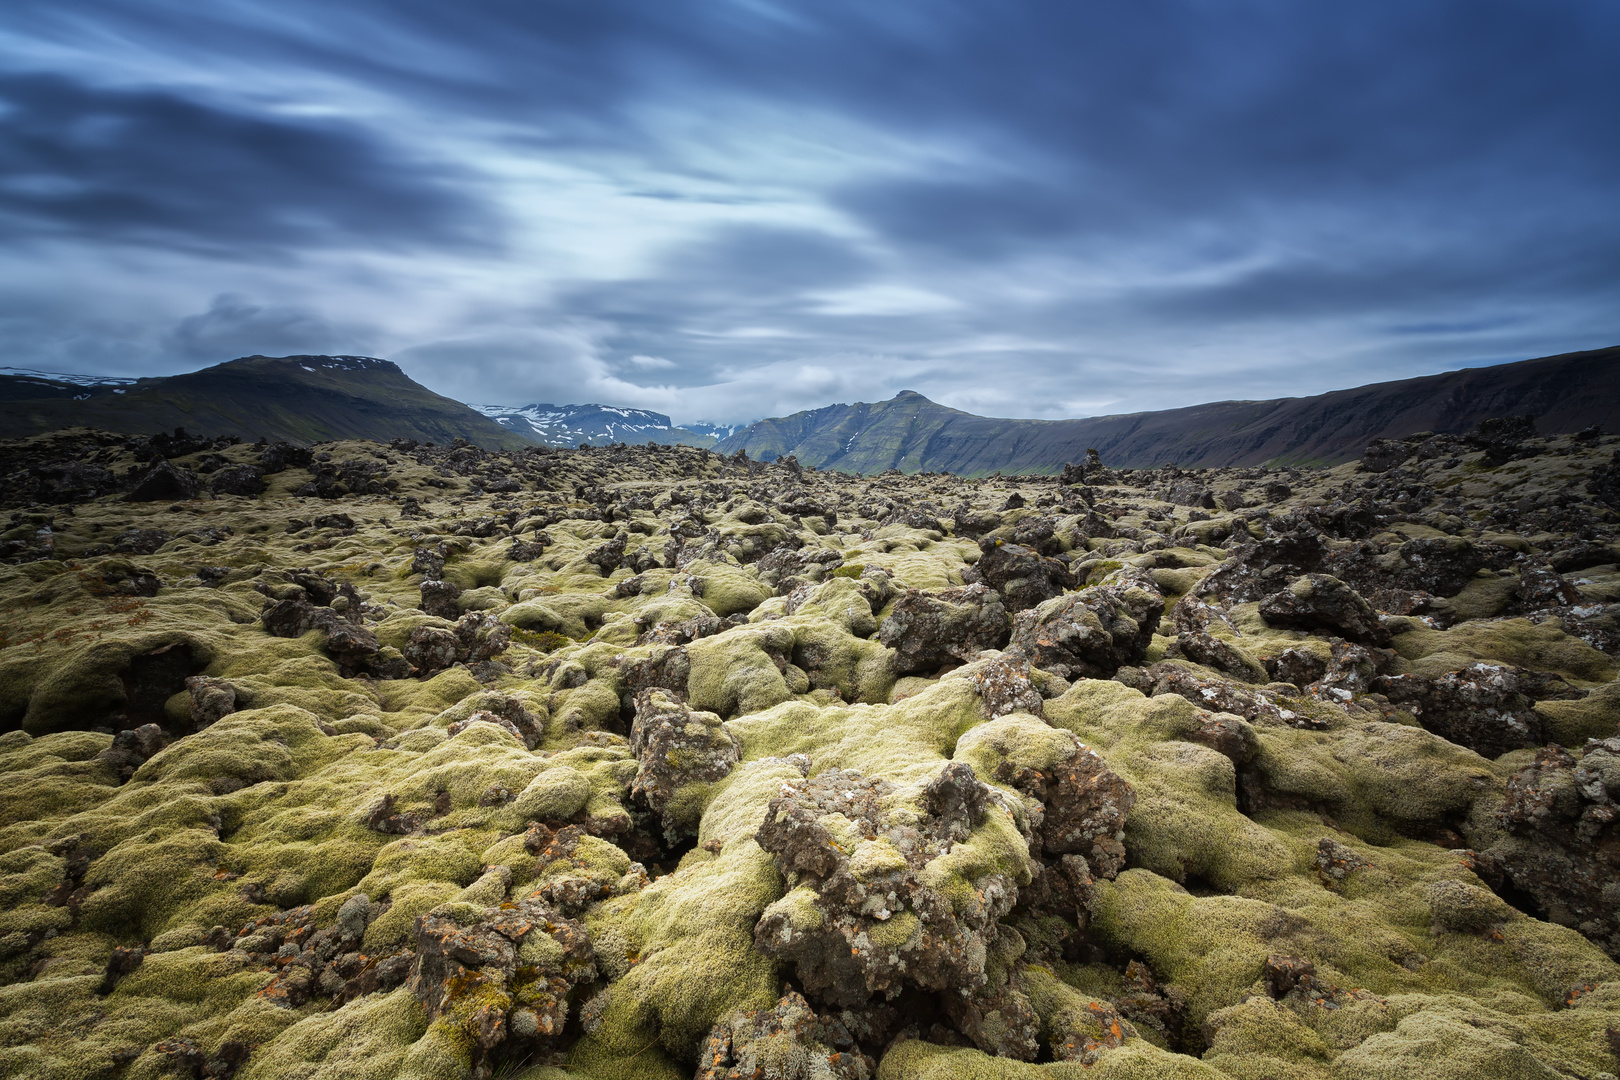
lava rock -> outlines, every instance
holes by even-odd
[[[189,469],[177,468],[168,462],[160,460],[138,479],[124,498],[129,502],[184,501],[197,498],[200,492],[200,482],[196,473]]]
[[[1118,571],[1103,583],[1047,601],[1033,609],[1021,611],[1015,618],[1010,644],[1028,656],[1034,665],[1066,678],[1111,678],[1120,667],[1141,663],[1163,613],[1164,599],[1153,579],[1144,570]]]
[[[965,661],[985,649],[999,649],[1007,644],[1011,621],[999,594],[981,582],[961,587],[930,591],[908,589],[899,595],[878,630],[881,644],[896,649],[895,670],[899,673],[931,671],[953,661]]]
[[[255,497],[264,492],[268,486],[260,469],[250,465],[241,464],[226,466],[215,471],[209,480],[209,490],[216,495],[227,495],[243,497]]]
[[[999,592],[1007,611],[1017,614],[1059,596],[1076,584],[1067,564],[1057,559],[1043,556],[1033,549],[987,537],[980,541],[981,557],[977,563],[964,572],[963,579],[967,584],[982,583]]]
[[[1326,631],[1366,645],[1388,646],[1391,634],[1379,622],[1377,615],[1362,596],[1338,578],[1323,574],[1308,574],[1299,578],[1287,589],[1260,600],[1259,613],[1270,625],[1314,631]]]
[[[1497,820],[1513,837],[1490,850],[1515,888],[1532,897],[1550,921],[1576,929],[1616,959],[1620,959],[1620,812],[1620,739],[1619,735],[1602,741],[1589,740],[1577,756],[1556,745],[1538,751],[1535,762],[1511,776]]]
[[[450,582],[429,579],[422,582],[420,588],[420,609],[429,615],[450,620],[454,620],[462,614],[458,600],[462,590]]]
[[[728,775],[741,759],[741,742],[715,713],[692,711],[685,703],[662,689],[645,689],[638,694],[629,744],[638,766],[631,788],[632,797],[661,816],[666,834],[672,841],[682,835],[696,834],[696,806],[679,804],[678,794],[685,785],[714,783]]]
[[[803,996],[789,989],[772,1009],[747,1011],[722,1021],[711,1030],[701,1050],[695,1080],[875,1080],[878,1068],[872,1058],[863,1053],[847,1028],[836,1019],[820,1017]]]
[[[1466,747],[1493,759],[1512,750],[1540,746],[1545,740],[1544,726],[1514,669],[1501,665],[1479,663],[1433,678],[1412,674],[1378,677],[1371,687],[1398,707],[1408,710],[1424,728],[1456,744]]]
[[[893,815],[883,805],[896,792],[891,784],[845,770],[829,769],[810,779],[784,782],[781,793],[772,799],[756,838],[788,880],[789,893],[766,910],[755,928],[755,946],[765,955],[792,963],[807,997],[832,1005],[861,1006],[875,993],[891,999],[908,985],[936,991],[955,991],[984,985],[986,953],[998,933],[998,921],[1017,903],[1017,881],[989,867],[970,868],[963,899],[954,902],[924,883],[924,868],[953,849],[964,826],[973,828],[993,797],[988,791],[972,796],[956,791],[966,780],[955,774],[935,791],[933,802],[945,812],[942,818],[925,810],[921,791],[913,814]]]
[[[233,685],[222,679],[205,676],[186,677],[185,685],[190,697],[191,719],[197,731],[236,711],[237,691]]]

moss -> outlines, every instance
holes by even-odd
[[[793,630],[779,621],[742,627],[728,633],[692,642],[686,649],[691,668],[688,680],[688,697],[693,708],[717,713],[723,717],[763,710],[788,700],[791,696],[781,669],[774,658],[791,656],[794,639]]]
[[[1230,1077],[1258,1079],[1282,1074],[1292,1077],[1328,1079],[1328,1067],[1336,1055],[1336,1049],[1299,1019],[1292,1010],[1264,996],[1257,995],[1211,1014],[1205,1025],[1214,1034],[1203,1059]]]
[[[1620,684],[1610,683],[1596,688],[1585,698],[1571,701],[1551,700],[1536,702],[1535,711],[1544,721],[1548,739],[1567,747],[1579,747],[1588,739],[1606,739],[1620,732]]]
[[[540,773],[521,792],[511,807],[512,816],[522,820],[537,820],[570,819],[583,810],[592,793],[591,784],[583,774],[566,766],[559,766]]]
[[[358,998],[336,1011],[308,1017],[286,1029],[275,1040],[257,1050],[240,1076],[245,1080],[281,1080],[295,1075],[303,1080],[389,1080],[398,1075],[408,1053],[427,1028],[424,1010],[407,986],[389,993]]]
[[[1102,1053],[1097,1064],[1088,1067],[1077,1062],[1037,1065],[989,1056],[976,1049],[942,1046],[913,1039],[897,1043],[885,1053],[878,1069],[878,1080],[1082,1080],[1224,1080],[1226,1075],[1194,1058],[1170,1053],[1140,1041]]]
[[[774,589],[749,572],[737,566],[698,559],[686,568],[687,573],[703,579],[701,602],[720,617],[749,612],[774,595]]]
[[[1439,1080],[1461,1080],[1487,1076],[1507,1080],[1551,1080],[1561,1074],[1538,1059],[1531,1049],[1503,1032],[1471,1023],[1467,1016],[1436,1011],[1405,1017],[1393,1032],[1375,1034],[1337,1059],[1334,1076],[1350,1080],[1392,1080],[1419,1075]]]
[[[1582,641],[1565,633],[1556,619],[1537,624],[1525,619],[1508,619],[1485,623],[1457,625],[1448,630],[1412,629],[1395,637],[1394,646],[1400,656],[1411,662],[1410,671],[1434,676],[1476,660],[1494,661],[1540,671],[1552,671],[1583,683],[1608,683],[1616,677],[1615,661]]]
[[[587,920],[592,929],[617,924],[634,963],[614,987],[596,1042],[609,1054],[629,1056],[656,1042],[672,1056],[691,1061],[702,1039],[719,1019],[738,1010],[773,1006],[779,994],[774,965],[753,949],[753,928],[764,909],[781,894],[782,882],[769,856],[750,841],[728,845],[716,859],[683,867],[637,893],[601,904]]]
[[[553,630],[543,630],[537,631],[518,627],[513,630],[512,641],[516,644],[526,646],[539,652],[549,653],[574,641],[564,634]]]
[[[836,766],[889,781],[898,807],[954,757],[991,781],[1001,763],[1045,769],[1079,737],[1132,785],[1138,799],[1126,822],[1127,871],[1097,885],[1089,940],[1115,957],[1135,957],[1191,1005],[1187,1038],[1212,1040],[1204,1060],[1165,1051],[1158,1029],[1130,1030],[1091,1064],[999,1062],[974,1050],[902,1041],[884,1055],[883,1076],[1388,1076],[1424,1071],[1513,1070],[1531,1059],[1566,1076],[1613,1070],[1604,1033],[1620,1019],[1620,970],[1581,935],[1507,909],[1450,851],[1419,839],[1455,828],[1476,850],[1503,841],[1491,817],[1524,753],[1487,763],[1422,731],[1326,704],[1310,705],[1315,732],[1223,716],[1257,751],[1242,767],[1201,744],[1210,716],[1180,696],[1149,698],[1116,682],[1079,680],[1033,715],[988,718],[968,677],[895,680],[859,573],[872,566],[913,587],[950,586],[979,554],[974,541],[891,525],[866,539],[796,529],[746,499],[688,509],[723,534],[729,554],[692,564],[698,596],[672,568],[650,570],[627,597],[582,557],[623,526],[641,543],[665,525],[674,487],[694,496],[728,467],[694,458],[644,489],[661,509],[619,521],[558,520],[549,552],[528,565],[507,561],[508,539],[453,537],[447,524],[503,508],[421,485],[432,471],[405,458],[395,469],[435,516],[385,525],[389,503],[355,500],[356,535],[283,530],[312,507],[288,497],[285,476],[242,519],[222,500],[180,508],[88,503],[60,522],[60,551],[84,550],[90,521],[184,530],[234,519],[238,534],[207,550],[209,562],[236,568],[218,589],[185,583],[204,552],[184,537],[137,564],[168,582],[156,598],[96,597],[65,561],[0,567],[0,588],[19,627],[0,641],[0,726],[19,724],[38,703],[36,731],[0,733],[0,974],[0,1069],[74,1078],[109,1074],[113,1051],[181,1035],[210,1051],[228,1037],[257,1046],[243,1076],[466,1076],[474,1051],[456,1017],[430,1026],[408,989],[289,1011],[256,996],[271,972],[202,945],[211,930],[308,902],[323,927],[356,892],[389,903],[361,943],[368,953],[409,942],[417,915],[434,908],[464,920],[565,877],[589,879],[606,898],[583,911],[601,971],[601,1025],[552,1066],[527,1071],[546,1080],[685,1075],[710,1024],[736,1009],[774,1005],[784,976],[753,950],[752,930],[768,907],[809,926],[822,913],[780,877],[753,837],[783,783]],[[680,790],[678,812],[699,834],[676,868],[644,886],[613,837],[632,833],[625,791],[638,766],[622,739],[627,665],[660,650],[631,643],[641,628],[715,612],[747,611],[753,621],[687,645],[692,704],[727,716],[744,758],[723,780]],[[411,550],[445,540],[465,602],[520,626],[502,669],[383,681],[344,678],[320,638],[272,639],[259,627],[255,577],[274,564],[334,573],[363,588],[382,645],[398,649],[416,626],[448,624],[419,612]],[[1594,694],[1537,706],[1553,737],[1570,744],[1615,731],[1613,662],[1551,621],[1472,620],[1442,631],[1400,618],[1396,671],[1442,672],[1481,657],[1564,674]],[[125,693],[118,652],[158,640],[195,641],[209,672],[237,685],[242,711],[157,753],[129,782],[100,757],[111,735],[46,727],[108,721]],[[1072,925],[1052,912],[1024,912],[986,961],[993,977],[1019,978],[1050,1045],[1067,1031],[1100,1035],[1100,1006],[1134,991],[1112,966],[1014,963],[1061,953]],[[1029,873],[1023,830],[1035,808],[1004,786],[1005,805],[927,873],[951,903],[970,903],[975,875]],[[1079,570],[1100,576],[1129,561],[1177,596],[1228,555],[1142,524],[1147,552],[1099,539]],[[845,565],[787,605],[745,560],[786,538],[840,552]],[[1294,647],[1330,659],[1327,640],[1266,626],[1251,601],[1210,630],[1257,661]],[[1337,1007],[1266,997],[1258,972],[1272,952],[1310,960]],[[520,834],[532,816],[589,823],[569,857],[542,864]],[[515,696],[544,729],[536,752],[495,724],[449,727]],[[81,918],[41,900],[60,884],[75,848],[92,851]],[[1495,612],[1513,577],[1482,574],[1451,605],[1451,616]],[[96,993],[114,946],[148,943],[147,964],[104,997]],[[608,483],[588,454],[548,460],[548,486]],[[848,832],[857,877],[894,868],[894,848]],[[387,794],[421,829],[401,837],[367,827],[370,809]],[[1356,864],[1341,880],[1318,877],[1315,857],[1323,839],[1350,851]],[[957,480],[895,480],[887,499],[941,499]],[[183,728],[189,697],[170,685],[152,708]],[[1289,477],[1305,503],[1352,474]],[[963,485],[968,502],[996,507],[1015,484]],[[806,472],[805,487],[834,503],[858,490]],[[873,931],[891,944],[917,932],[904,913]],[[150,1048],[123,1073],[156,1078],[166,1060]],[[536,490],[535,516],[565,510],[571,500]],[[79,625],[116,616],[98,642]],[[1059,543],[1080,543],[1065,517]],[[1545,552],[1562,536],[1528,538]]]

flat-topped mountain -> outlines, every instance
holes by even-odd
[[[712,446],[720,439],[740,431],[744,425],[721,426],[705,423],[683,426],[675,426],[668,415],[650,411],[595,403],[583,404],[558,404],[539,403],[523,406],[495,405],[470,405],[474,410],[511,431],[539,444],[560,447],[603,446],[615,443]]]
[[[1491,416],[1531,414],[1545,433],[1573,432],[1594,424],[1620,429],[1620,346],[1371,385],[1303,398],[1219,402],[1178,409],[1057,421],[989,418],[949,408],[908,390],[885,402],[842,404],[759,421],[716,445],[719,452],[744,451],[765,461],[793,453],[801,464],[849,472],[949,472],[965,475],[1054,473],[1095,447],[1110,465],[1151,468],[1165,463],[1209,467],[1271,464],[1322,465],[1354,460],[1373,437],[1401,437],[1419,431],[1464,432]]]
[[[347,438],[389,439],[401,437],[445,444],[459,437],[488,448],[518,448],[532,443],[459,402],[437,394],[409,378],[394,362],[355,356],[298,355],[285,357],[250,356],[181,375],[133,380],[112,380],[9,370],[0,373],[0,438],[18,438],[66,427],[81,426],[134,434],[183,426],[195,432],[306,443]]]

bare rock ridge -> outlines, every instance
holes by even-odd
[[[1530,415],[1543,433],[1570,433],[1594,424],[1620,431],[1620,346],[1372,385],[1305,398],[1220,402],[1163,411],[1056,421],[994,419],[953,410],[908,390],[885,403],[838,405],[760,421],[721,441],[715,449],[768,460],[793,455],[801,464],[871,475],[894,467],[906,473],[943,471],[964,475],[1056,473],[1094,447],[1114,466],[1153,468],[1170,462],[1182,466],[1324,465],[1354,460],[1373,438],[1400,438],[1418,430],[1462,434],[1491,416]]]

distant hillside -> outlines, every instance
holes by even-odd
[[[583,444],[606,445],[619,442],[637,444],[648,442],[713,447],[716,441],[741,429],[742,425],[719,427],[709,424],[697,424],[686,427],[675,426],[667,415],[649,411],[598,404],[561,405],[540,403],[524,406],[492,405],[470,405],[473,409],[509,430],[533,441],[552,446],[573,447]]]
[[[432,392],[409,378],[392,362],[368,357],[303,355],[276,358],[253,355],[182,375],[134,380],[113,380],[6,369],[0,372],[0,438],[17,438],[75,425],[141,435],[182,426],[195,433],[286,440],[302,444],[345,438],[389,439],[402,437],[445,444],[459,437],[486,448],[518,448],[532,443],[464,405]]]
[[[1064,463],[1083,460],[1088,447],[1098,449],[1106,463],[1120,467],[1336,464],[1359,457],[1368,440],[1425,431],[1463,432],[1492,416],[1532,414],[1543,433],[1576,431],[1594,423],[1620,431],[1620,346],[1366,386],[1305,398],[1221,402],[1171,410],[1059,421],[988,418],[950,409],[909,390],[884,403],[840,405],[763,420],[718,443],[715,450],[768,459],[794,454],[801,464],[848,472],[941,471],[973,476],[996,472],[1027,474],[1058,472]]]

